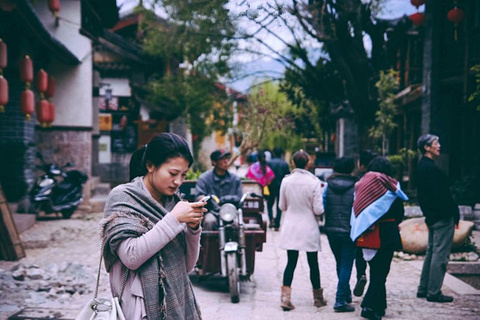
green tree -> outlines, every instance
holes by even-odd
[[[239,148],[240,154],[244,155],[257,148],[272,147],[277,145],[283,147],[285,150],[297,148],[301,139],[295,134],[295,120],[307,112],[305,109],[295,108],[284,93],[280,91],[280,85],[273,81],[267,81],[254,87],[250,92],[248,102],[242,110],[238,110],[241,114],[241,119],[236,129],[242,134],[242,142]]]
[[[197,141],[201,141],[206,132],[216,129],[225,129],[225,124],[229,123],[228,119],[213,117],[213,121],[208,122],[207,119],[212,119],[213,105],[228,106],[230,101],[224,89],[216,86],[221,76],[228,76],[230,69],[228,61],[236,42],[232,39],[235,32],[235,27],[225,7],[227,0],[153,0],[148,2],[148,10],[144,5],[144,1],[140,1],[137,9],[142,17],[142,21],[139,32],[142,36],[143,49],[149,54],[164,61],[166,67],[149,80],[147,87],[149,94],[148,98],[152,104],[160,110],[167,110],[171,120],[182,115],[187,121],[192,134],[198,137]],[[158,10],[163,12],[161,19],[157,14]],[[232,114],[222,113],[227,117]]]
[[[397,107],[394,101],[395,94],[398,90],[399,85],[398,76],[398,72],[391,69],[386,72],[380,70],[380,79],[374,84],[378,91],[378,96],[379,108],[375,113],[375,125],[370,128],[369,132],[369,136],[377,140],[381,139],[381,147],[382,155],[385,155],[389,149],[389,141],[388,137],[397,124],[393,122]]]
[[[256,8],[256,14],[251,13],[253,6],[249,6],[249,1],[241,1],[242,5],[248,6],[245,16],[257,26],[256,30],[246,32],[244,36],[251,39],[263,49],[247,47],[248,52],[267,54],[286,66],[289,86],[303,90],[305,98],[313,101],[318,108],[318,101],[323,100],[323,105],[334,105],[347,99],[353,109],[359,132],[359,147],[368,145],[368,129],[373,124],[375,113],[378,108],[376,89],[374,85],[378,78],[379,71],[391,68],[387,55],[385,31],[388,25],[375,17],[383,2],[382,0],[292,0],[290,5],[285,5],[283,1],[272,0]],[[264,41],[264,34],[268,34],[284,44],[287,50],[279,52],[270,44]],[[329,108],[320,108],[320,123],[329,116]],[[281,33],[275,32],[279,23],[288,31]]]
[[[469,96],[468,101],[476,105],[476,109],[480,112],[480,64],[477,64],[470,68],[470,70],[474,73],[476,86],[474,92]]]

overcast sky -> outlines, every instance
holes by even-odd
[[[249,71],[253,70],[258,71],[267,70],[266,76],[268,75],[268,71],[283,72],[283,67],[273,60],[267,57],[260,58],[249,55],[240,55],[232,59],[247,64]],[[406,14],[410,15],[418,10],[412,5],[409,0],[386,0],[385,8],[379,17],[384,18],[397,18]],[[122,13],[130,10],[138,4],[138,0],[117,0],[117,3],[120,7],[120,13]],[[251,77],[232,84],[230,85],[237,90],[244,91],[250,86],[253,80]],[[282,43],[271,36],[265,35],[265,41],[274,48],[280,52],[284,47]],[[239,3],[246,2],[242,0],[230,0],[230,9],[232,12],[237,13],[245,8],[238,7]],[[264,4],[267,0],[247,0],[253,10],[257,7]],[[252,27],[249,24],[244,22],[241,27],[248,30]],[[318,46],[318,43],[312,42],[311,46],[313,47]],[[283,34],[287,34],[287,32],[283,32],[279,28],[278,33]],[[420,6],[419,11],[424,11],[424,6]],[[279,0],[285,3],[291,2],[288,0]],[[162,15],[162,11],[157,13]]]

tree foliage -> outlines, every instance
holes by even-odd
[[[399,85],[398,76],[398,72],[391,69],[386,72],[380,70],[380,79],[374,84],[378,90],[378,96],[379,108],[375,113],[375,125],[370,128],[369,135],[376,140],[381,139],[381,147],[382,155],[385,155],[389,148],[389,141],[388,137],[397,124],[393,122],[397,107],[394,101],[395,94],[398,90]]]
[[[280,92],[280,87],[278,83],[272,81],[268,81],[259,86],[254,87],[250,93],[248,102],[243,109],[239,110],[241,119],[236,129],[242,136],[242,142],[239,148],[241,154],[245,155],[248,152],[260,147],[267,147],[280,146],[287,150],[296,147],[295,128],[295,120],[307,111],[304,109],[295,108],[284,93]]]
[[[474,104],[475,104],[477,112],[478,111],[480,111],[480,64],[477,64],[470,68],[470,70],[474,73],[475,77],[475,82],[476,84],[474,92],[468,97],[468,101]]]
[[[149,54],[165,61],[165,73],[159,73],[149,81],[147,88],[149,92],[149,99],[154,106],[168,110],[171,119],[182,115],[188,121],[192,134],[198,136],[200,141],[207,131],[226,123],[225,119],[218,119],[218,122],[212,121],[207,125],[206,119],[211,118],[213,104],[228,105],[228,97],[224,90],[219,89],[216,85],[220,77],[227,75],[230,71],[228,61],[235,44],[232,40],[235,31],[235,27],[225,7],[227,0],[155,0],[149,2],[149,9],[140,5],[137,9],[142,16],[142,22],[139,31],[142,35],[142,44],[145,51]]]
[[[386,24],[375,18],[375,13],[382,4],[382,0],[292,0],[287,6],[284,1],[269,0],[257,8],[256,14],[245,14],[258,28],[247,35],[277,61],[285,65],[289,85],[283,89],[293,89],[288,96],[295,98],[293,94],[297,88],[303,92],[303,96],[318,106],[334,105],[340,101],[348,100],[353,109],[359,128],[359,138],[364,139],[368,136],[367,131],[373,122],[375,112],[378,108],[375,84],[380,70],[386,70],[391,67],[387,57],[385,42]],[[263,34],[268,34],[284,44],[286,51],[279,52],[261,36]],[[320,122],[328,116],[329,108],[319,108]],[[280,35],[274,31],[279,23],[288,31]],[[247,47],[247,51],[257,53],[262,50]],[[248,6],[249,1],[241,1]],[[371,43],[371,48],[366,46]]]

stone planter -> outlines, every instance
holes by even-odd
[[[475,226],[475,230],[480,230],[480,203],[476,203],[473,209],[472,214],[472,221],[474,222]]]
[[[404,220],[399,226],[403,247],[403,251],[407,253],[420,254],[426,252],[428,241],[428,229],[425,223],[425,217],[415,218]],[[453,243],[453,247],[461,247],[470,234],[474,226],[473,222],[460,220],[458,229],[455,227]]]

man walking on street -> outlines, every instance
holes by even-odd
[[[429,230],[428,245],[417,293],[417,298],[426,298],[428,302],[453,302],[453,297],[442,294],[441,290],[448,262],[452,244],[455,225],[459,222],[459,210],[449,190],[449,184],[446,176],[432,160],[436,158],[440,155],[440,145],[438,136],[427,134],[421,136],[418,140],[417,145],[423,156],[419,162],[417,168],[417,194],[419,203]]]
[[[275,176],[274,178],[269,186],[270,195],[267,198],[267,209],[270,222],[270,227],[274,227],[277,232],[280,226],[281,214],[282,213],[278,205],[279,193],[281,183],[283,179],[286,175],[290,173],[289,167],[287,162],[282,159],[283,154],[283,150],[279,147],[275,147],[273,150],[273,158],[266,163],[272,170]],[[273,219],[273,207],[276,201],[276,216],[274,221]]]

